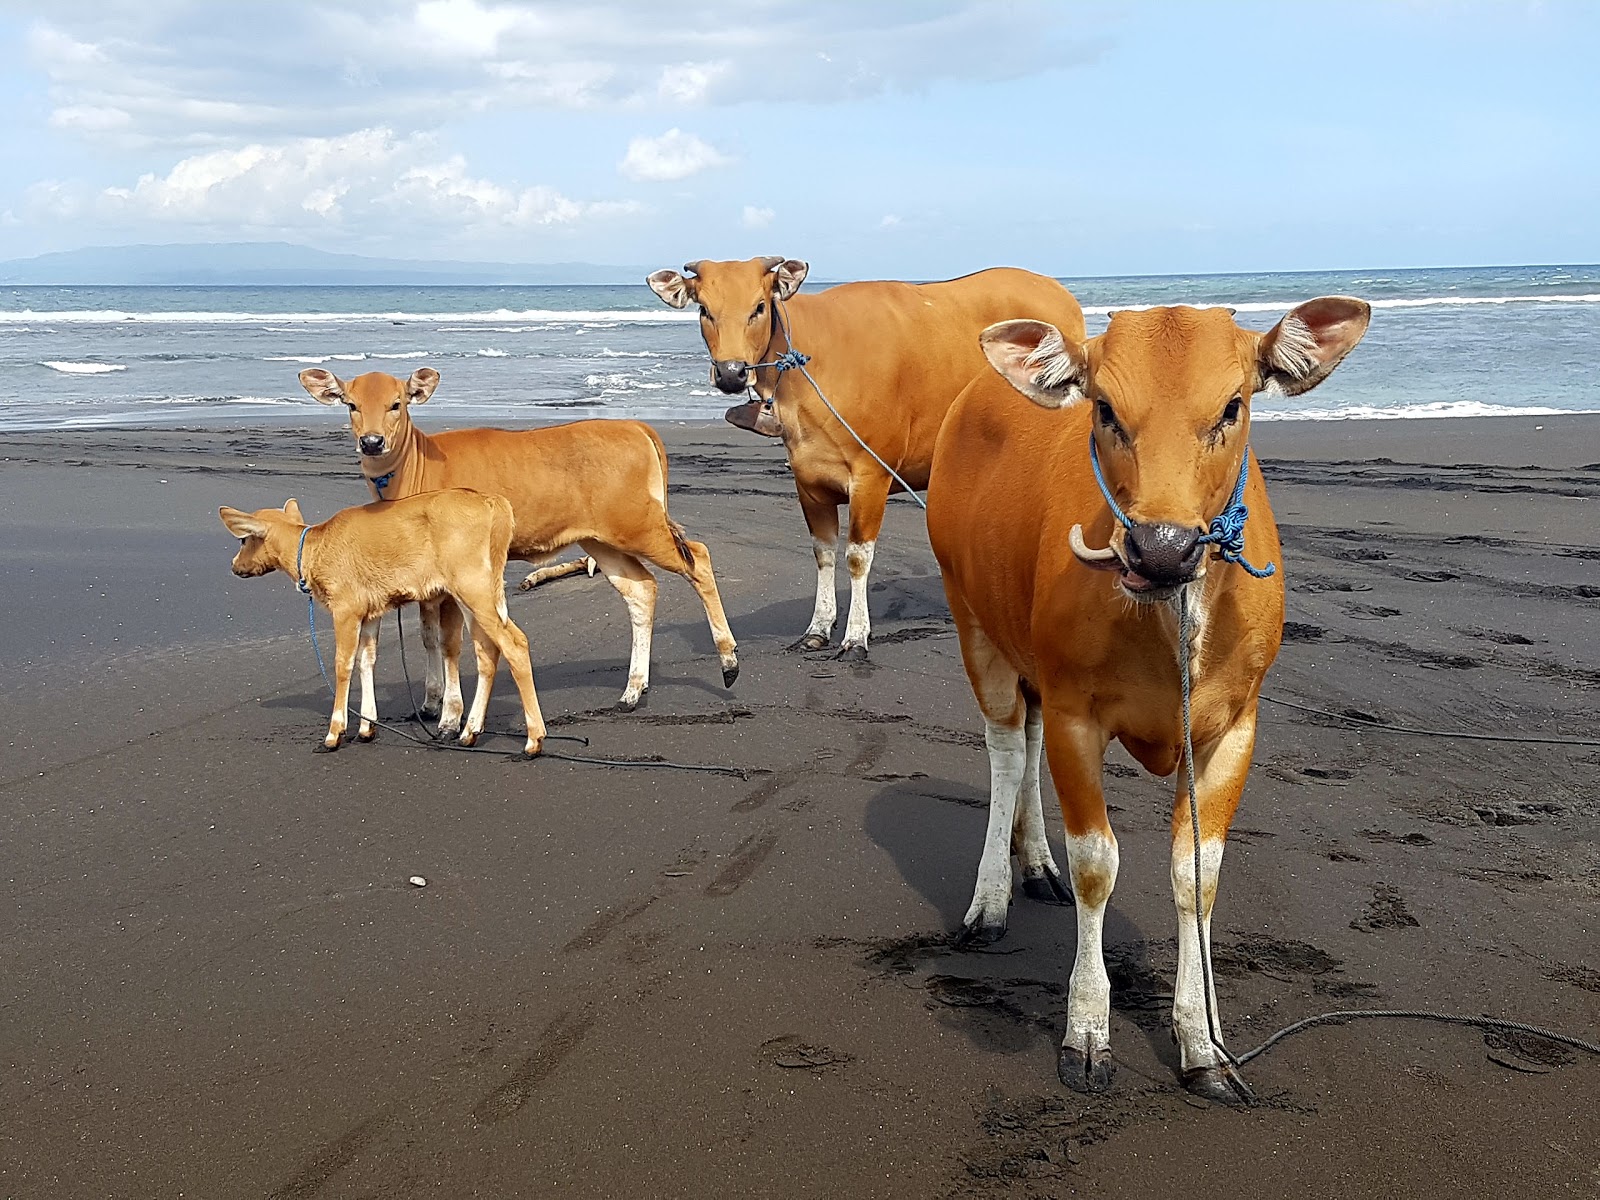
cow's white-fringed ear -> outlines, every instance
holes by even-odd
[[[785,301],[793,296],[801,287],[809,271],[809,265],[806,261],[789,259],[785,260],[780,259],[768,268],[776,277],[773,292],[775,300]]]
[[[327,405],[339,404],[346,400],[342,382],[330,372],[319,368],[310,368],[300,372],[298,378],[305,390],[316,400]]]
[[[239,538],[260,537],[265,536],[265,525],[251,514],[223,505],[219,510],[219,517],[224,525],[232,535]]]
[[[440,381],[440,375],[437,370],[426,367],[415,369],[408,381],[406,389],[408,402],[415,404],[424,404],[432,396]]]
[[[289,498],[283,507],[284,514],[292,521],[298,524],[306,524],[296,498]]]
[[[1371,309],[1369,303],[1353,297],[1333,296],[1311,300],[1295,307],[1260,340],[1258,352],[1258,388],[1275,388],[1288,395],[1297,395],[1316,387],[1332,372],[1361,339],[1370,323]]]
[[[1088,378],[1087,354],[1082,346],[1068,340],[1051,324],[1036,320],[1023,319],[1003,322],[987,327],[980,336],[980,344],[990,364],[1015,389],[1042,408],[1059,409],[1081,400],[1086,393]]]
[[[691,281],[677,271],[669,269],[661,269],[647,276],[646,281],[649,286],[663,302],[672,307],[681,309],[687,306],[693,298],[693,289]]]

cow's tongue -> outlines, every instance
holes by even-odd
[[[1122,574],[1122,583],[1132,591],[1151,590],[1155,585],[1145,577],[1131,570],[1125,570]]]

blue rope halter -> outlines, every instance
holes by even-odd
[[[1248,516],[1248,508],[1243,502],[1250,461],[1250,448],[1245,446],[1240,471],[1228,504],[1210,523],[1208,532],[1198,538],[1198,543],[1217,545],[1219,557],[1228,562],[1236,563],[1254,578],[1266,578],[1276,574],[1276,566],[1272,562],[1258,568],[1244,559],[1244,529]],[[1092,431],[1089,441],[1089,454],[1094,477],[1114,517],[1124,528],[1133,529],[1133,523],[1114,498],[1104,478]]]
[[[380,500],[384,499],[383,493],[385,488],[390,484],[396,472],[392,470],[380,476],[367,478],[376,491]]]

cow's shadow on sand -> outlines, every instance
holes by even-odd
[[[1016,886],[1005,938],[989,947],[961,949],[955,937],[969,903],[987,821],[987,793],[966,784],[939,778],[921,778],[884,786],[866,803],[864,831],[891,858],[903,880],[938,909],[942,927],[939,931],[866,943],[864,962],[869,969],[924,989],[933,1018],[988,1052],[1054,1054],[1065,1027],[1067,989],[1076,943],[1076,919],[1072,907],[1031,900]],[[1146,933],[1113,903],[1107,910],[1104,929],[1105,958],[1112,985],[1113,1043],[1128,1036],[1117,1015],[1139,1028],[1155,1056],[1176,1073],[1179,1061],[1169,1035],[1170,982],[1158,978],[1148,959]],[[1065,872],[1065,850],[1053,840],[1053,854]]]

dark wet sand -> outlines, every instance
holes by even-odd
[[[1600,1192],[1600,1062],[1459,1028],[1389,1022],[1320,1029],[1288,1041],[1248,1069],[1264,1104],[1250,1113],[1207,1108],[1180,1091],[1165,1027],[1175,938],[1165,849],[1169,789],[1114,757],[1106,772],[1123,865],[1106,932],[1118,1074],[1113,1094],[1095,1101],[1062,1090],[1053,1073],[1074,935],[1071,911],[1017,898],[1007,939],[990,953],[955,953],[945,941],[969,899],[988,785],[981,735],[918,510],[894,501],[875,569],[873,667],[784,652],[808,618],[814,568],[779,447],[724,427],[667,426],[674,515],[711,545],[744,668],[727,693],[690,588],[664,581],[649,706],[630,717],[609,710],[624,682],[628,632],[621,604],[603,581],[571,580],[513,598],[553,732],[588,735],[592,753],[743,767],[748,778],[432,753],[385,732],[375,744],[312,756],[327,714],[298,596],[286,579],[235,581],[215,508],[299,500],[318,518],[363,498],[341,430],[118,431],[0,436],[0,533],[5,579],[0,898],[0,1196],[734,1196],[1593,1196]],[[1600,1035],[1600,750],[1431,740],[1339,728],[1269,704],[1223,880],[1214,933],[1223,1019],[1236,1050],[1300,1015],[1347,1006],[1442,1007]],[[1270,694],[1411,724],[1600,737],[1600,418],[1261,425],[1255,435],[1285,534],[1290,623]],[[378,663],[383,712],[407,708],[392,622]],[[515,692],[502,678],[491,720],[509,727]]]

